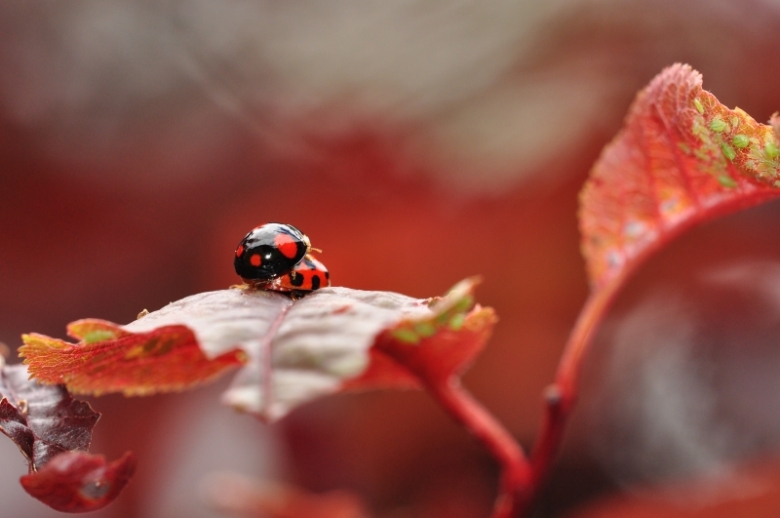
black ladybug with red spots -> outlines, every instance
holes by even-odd
[[[234,265],[236,273],[248,283],[271,280],[292,270],[304,257],[311,249],[309,238],[294,226],[288,224],[268,223],[252,229],[240,242],[235,252]]]
[[[301,295],[330,285],[328,269],[310,254],[312,248],[309,238],[297,228],[288,224],[268,223],[254,228],[241,241],[235,251],[234,263],[235,271],[249,286],[258,289]]]

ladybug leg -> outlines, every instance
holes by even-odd
[[[244,290],[268,290],[268,286],[272,283],[266,281],[254,282],[250,280],[244,279],[245,283],[240,285],[234,285],[229,288],[232,288]]]

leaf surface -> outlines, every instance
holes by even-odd
[[[40,335],[27,335],[20,351],[34,376],[47,383],[64,383],[74,391],[95,394],[118,391],[128,394],[144,394],[184,387],[209,379],[237,363],[245,363],[222,398],[226,404],[269,420],[280,418],[295,407],[317,397],[341,391],[376,387],[393,388],[419,387],[418,375],[426,362],[442,373],[460,371],[480,352],[495,320],[492,309],[476,308],[472,311],[475,279],[462,282],[442,299],[416,299],[395,293],[363,291],[337,287],[325,288],[296,301],[277,293],[247,289],[232,289],[203,293],[182,299],[124,326],[93,320],[82,320],[68,326],[69,334],[81,340],[76,345]],[[401,343],[402,354],[386,345],[390,343]],[[198,353],[202,356],[187,364],[187,360]]]
[[[695,225],[775,197],[780,193],[780,142],[772,126],[760,124],[739,108],[731,110],[722,105],[712,94],[703,90],[701,75],[686,65],[677,64],[664,70],[637,97],[629,112],[622,130],[605,149],[594,167],[581,195],[580,223],[582,235],[582,246],[592,287],[599,288],[634,270],[639,263],[679,234]]]
[[[87,403],[73,399],[63,387],[58,385],[42,385],[29,379],[27,369],[21,364],[0,368],[0,431],[14,441],[28,462],[30,473],[22,478],[21,483],[29,493],[48,505],[65,512],[83,512],[99,509],[114,500],[132,475],[135,462],[130,454],[107,466],[104,458],[86,453],[89,448],[93,428],[100,415]]]

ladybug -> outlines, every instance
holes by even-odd
[[[319,261],[312,256],[307,254],[299,264],[294,267],[291,271],[281,276],[267,282],[256,284],[257,288],[273,291],[288,293],[294,296],[301,296],[311,292],[330,285],[329,272],[323,263]]]
[[[288,224],[274,223],[268,223],[252,229],[240,242],[235,252],[234,265],[236,273],[247,283],[256,283],[260,281],[269,281],[290,272],[311,250],[311,246],[309,238],[294,226]]]

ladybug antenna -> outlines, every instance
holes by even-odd
[[[303,242],[305,243],[306,247],[306,252],[307,254],[312,251],[318,252],[319,253],[323,253],[320,249],[312,247],[309,239],[307,235],[303,235]]]

